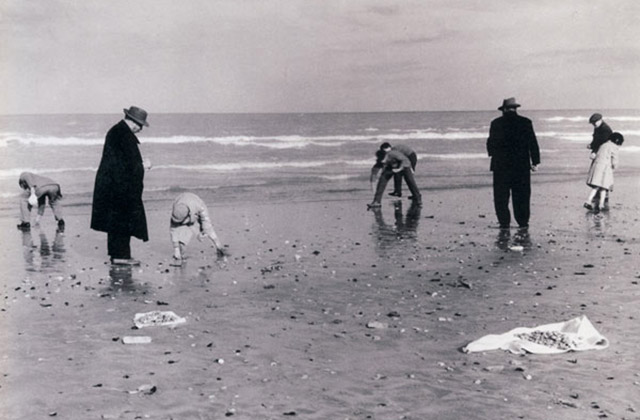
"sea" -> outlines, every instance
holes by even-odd
[[[418,153],[416,180],[423,192],[442,189],[486,188],[492,184],[486,145],[490,122],[501,114],[495,111],[349,113],[227,114],[158,114],[150,113],[148,127],[138,134],[142,154],[152,162],[152,169],[145,174],[144,203],[166,203],[185,190],[206,196],[209,205],[239,205],[243,202],[259,202],[316,201],[358,199],[369,202],[372,197],[369,176],[375,153],[381,143],[407,144]],[[95,174],[99,164],[106,132],[122,118],[121,114],[59,114],[55,115],[0,115],[0,215],[17,215],[18,179],[21,172],[29,171],[50,177],[61,184],[66,206],[85,212],[90,211]],[[593,128],[587,121],[593,111],[601,112],[612,129],[625,135],[617,175],[640,175],[640,110],[520,110],[520,114],[532,119],[540,146],[542,163],[534,183],[573,181],[581,188],[589,165],[587,145],[591,140]]]

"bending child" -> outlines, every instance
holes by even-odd
[[[195,194],[187,192],[179,195],[173,203],[170,227],[171,240],[174,248],[173,260],[176,265],[182,264],[186,247],[191,240],[194,234],[198,234],[199,238],[207,236],[215,248],[218,257],[224,257],[226,253],[213,228],[208,212],[206,204]]]
[[[31,225],[30,215],[32,208],[37,205],[37,214],[35,220],[35,225],[38,225],[41,217],[44,213],[47,200],[53,212],[60,230],[64,230],[65,223],[63,219],[61,201],[62,195],[60,185],[52,179],[29,172],[23,172],[20,176],[19,181],[19,185],[24,191],[20,199],[21,222],[17,227],[23,230],[29,230]]]
[[[618,164],[618,150],[624,140],[623,136],[619,132],[614,132],[608,136],[607,141],[599,147],[598,151],[593,160],[588,173],[587,183],[592,189],[584,205],[584,207],[597,213],[604,209],[606,194],[613,186],[614,181],[613,172],[616,168]],[[599,192],[599,200],[598,205],[594,208],[591,204],[594,198]]]

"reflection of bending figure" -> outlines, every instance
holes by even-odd
[[[23,230],[22,234],[23,254],[27,271],[39,271],[46,272],[51,270],[58,262],[64,262],[64,255],[65,251],[64,242],[64,236],[61,230],[58,228],[53,244],[50,243],[44,231],[40,230],[39,235],[40,245],[38,246],[34,243],[32,234],[30,230]],[[35,257],[39,254],[39,260]],[[36,248],[38,248],[38,252],[36,254]]]
[[[64,242],[64,229],[57,229],[52,247],[53,259],[57,262],[64,262],[65,247]]]
[[[22,230],[22,237],[23,255],[25,263],[25,267],[27,271],[36,271],[34,260],[34,249],[36,246],[34,245],[32,236],[30,230]]]
[[[396,202],[394,205],[394,211],[395,223],[393,227],[384,221],[381,208],[372,208],[375,218],[377,229],[377,239],[382,246],[391,245],[403,239],[416,239],[421,211],[421,204],[413,202],[407,212],[405,217],[403,217],[402,202]]]
[[[422,206],[414,200],[407,211],[406,216],[403,223],[402,220],[402,203],[400,202],[397,203],[395,211],[396,219],[396,224],[399,233],[403,234],[404,233],[408,234],[413,237],[417,237],[417,230],[421,213]],[[398,215],[400,216],[398,219]]]

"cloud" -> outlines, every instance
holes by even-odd
[[[392,5],[388,6],[373,6],[368,8],[367,11],[370,13],[378,15],[387,16],[391,16],[398,15],[400,10],[398,6],[399,5]]]

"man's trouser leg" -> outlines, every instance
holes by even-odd
[[[513,180],[512,189],[512,197],[514,217],[520,227],[528,227],[530,215],[530,198],[531,194],[530,173],[526,172],[527,173],[520,174]]]
[[[510,190],[510,174],[506,173],[497,172],[493,171],[493,189],[494,207],[499,224],[501,228],[508,228],[510,225],[510,221],[511,217],[509,208]]]
[[[55,220],[63,219],[61,199],[60,187],[57,185],[51,185],[43,188],[42,195],[42,199],[47,198],[50,206],[54,214]],[[44,212],[44,200],[41,208],[39,207],[39,213],[41,216]]]
[[[391,169],[385,167],[378,181],[374,198],[373,203],[380,203],[385,189],[387,184],[389,180],[394,174]]]
[[[108,233],[108,253],[111,258],[116,259],[131,259],[130,242],[130,235],[127,235],[115,233]]]
[[[402,175],[399,173],[395,173],[393,177],[394,177],[394,190],[393,192],[397,194],[401,194],[402,192]]]
[[[21,222],[26,223],[30,223],[30,215],[32,207],[28,202],[28,201],[30,194],[30,193],[26,191],[21,195],[20,200],[20,204]]]
[[[406,168],[401,172],[413,197],[413,201],[418,204],[422,202],[421,194],[417,186],[412,170],[408,168]]]

